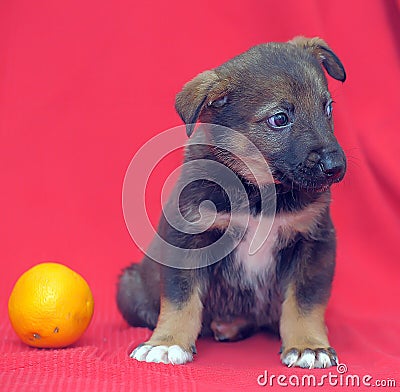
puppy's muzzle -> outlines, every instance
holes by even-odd
[[[323,151],[320,155],[319,166],[320,169],[327,179],[333,182],[337,182],[341,180],[345,173],[346,167],[346,163],[344,158],[344,154],[341,151],[336,150],[327,152]]]
[[[345,157],[343,151],[338,149],[332,150],[322,150],[319,152],[314,151],[310,153],[307,159],[307,167],[313,167],[311,166],[317,167],[327,183],[331,183],[338,182],[342,180],[345,174],[346,168],[346,162]]]

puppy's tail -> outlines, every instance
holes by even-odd
[[[131,325],[137,327],[146,327],[151,329],[155,328],[157,322],[160,309],[159,274],[155,266],[151,265],[155,262],[146,260],[146,263],[134,264],[124,270],[120,276],[117,288],[117,302],[118,308],[125,320]]]

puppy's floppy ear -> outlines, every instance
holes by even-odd
[[[343,65],[339,59],[336,55],[330,48],[324,40],[318,37],[310,38],[300,36],[295,38],[288,42],[304,49],[308,51],[315,57],[316,57],[321,64],[326,70],[329,75],[335,79],[344,82],[346,79],[346,73]]]
[[[186,125],[187,136],[191,136],[193,132],[196,123],[203,110],[206,105],[210,106],[217,99],[224,95],[219,85],[220,79],[214,70],[209,70],[201,73],[187,83],[186,83],[181,92],[178,93],[176,97],[175,106],[177,112]],[[226,103],[226,98],[224,102]]]

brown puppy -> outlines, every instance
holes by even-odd
[[[262,327],[279,332],[282,340],[281,361],[288,366],[313,367],[328,367],[337,364],[337,357],[328,340],[324,319],[324,312],[330,293],[335,263],[335,232],[329,214],[330,186],[344,177],[347,160],[333,133],[332,102],[323,68],[333,78],[342,81],[347,77],[340,61],[322,39],[298,37],[286,43],[272,43],[256,46],[215,69],[203,72],[184,86],[176,99],[176,108],[186,125],[190,138],[185,151],[185,164],[177,187],[163,213],[155,239],[142,263],[126,268],[120,278],[117,300],[120,311],[130,324],[155,329],[151,339],[134,350],[130,356],[140,361],[182,364],[192,360],[198,334],[213,334],[217,340],[230,341],[244,338]],[[197,120],[201,123],[194,132]]]

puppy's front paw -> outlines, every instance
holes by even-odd
[[[178,345],[167,346],[165,345],[159,345],[155,346],[147,344],[145,344],[137,347],[130,355],[130,357],[139,361],[158,363],[170,364],[177,365],[184,364],[193,360],[193,356],[191,352],[185,350]]]
[[[292,348],[284,351],[281,356],[282,363],[290,367],[312,368],[325,368],[335,366],[339,363],[337,355],[334,349],[330,347],[326,348],[322,348],[312,349],[308,348],[302,349]]]

